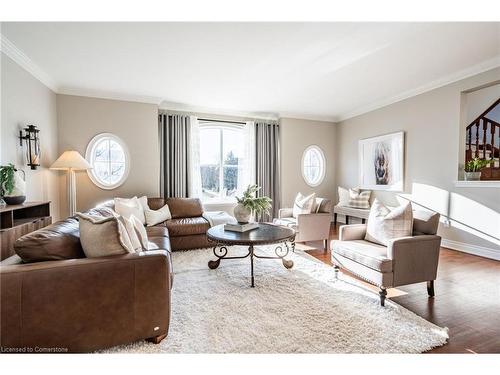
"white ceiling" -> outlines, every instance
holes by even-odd
[[[2,23],[3,49],[21,56],[40,79],[50,82],[56,92],[162,103],[161,106],[210,112],[258,114],[329,120],[344,119],[444,84],[500,65],[500,23]]]

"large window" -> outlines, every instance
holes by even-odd
[[[204,201],[211,200],[233,200],[238,189],[238,185],[245,148],[245,134],[243,125],[229,123],[209,122],[204,123],[200,123],[200,161],[202,189],[202,198]]]

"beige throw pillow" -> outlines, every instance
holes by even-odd
[[[413,218],[412,211],[412,207],[410,202],[395,208],[391,210],[384,205],[376,198],[371,208],[368,220],[365,240],[387,246],[389,240],[402,237],[412,236]]]
[[[157,210],[153,210],[149,208],[147,201],[147,197],[145,196],[138,199],[144,211],[146,226],[153,226],[163,222],[172,218],[171,213],[167,204]]]
[[[293,212],[292,214],[294,218],[296,218],[301,214],[310,214],[312,210],[313,206],[315,202],[315,193],[313,193],[307,196],[304,196],[300,193],[298,193],[295,199],[294,203]]]
[[[119,215],[129,219],[131,215],[135,216],[144,224],[146,223],[145,219],[144,210],[142,206],[137,197],[134,197],[129,199],[125,198],[114,198],[114,206],[115,210]]]
[[[349,189],[349,200],[347,206],[354,208],[363,209],[369,209],[370,207],[369,198],[370,200],[371,191],[366,191],[360,192],[359,188],[355,188],[353,189]]]
[[[140,239],[134,224],[134,221],[140,221],[133,214],[129,219],[125,217],[121,216],[118,216],[117,219],[122,223],[126,230],[128,236],[130,240],[134,252],[139,252],[143,250],[143,247]]]
[[[349,204],[350,197],[349,190],[342,187],[338,187],[338,191],[339,201],[338,205],[341,206],[348,206]]]
[[[134,228],[139,238],[143,250],[147,250],[149,245],[147,233],[145,228],[143,224],[134,216],[133,217],[132,215],[131,220],[133,222]]]
[[[117,217],[113,216],[107,217],[93,216],[77,213],[79,223],[80,241],[84,252],[87,258],[124,254],[135,252],[132,244],[124,226]]]

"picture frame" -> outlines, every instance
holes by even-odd
[[[358,140],[358,161],[359,185],[361,189],[374,190],[386,190],[400,192],[404,190],[404,182],[405,142],[404,131]]]

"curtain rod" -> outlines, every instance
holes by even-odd
[[[222,120],[212,119],[202,118],[198,118],[198,121],[216,122],[224,123],[239,124],[245,125],[247,123],[245,122],[238,121]]]

